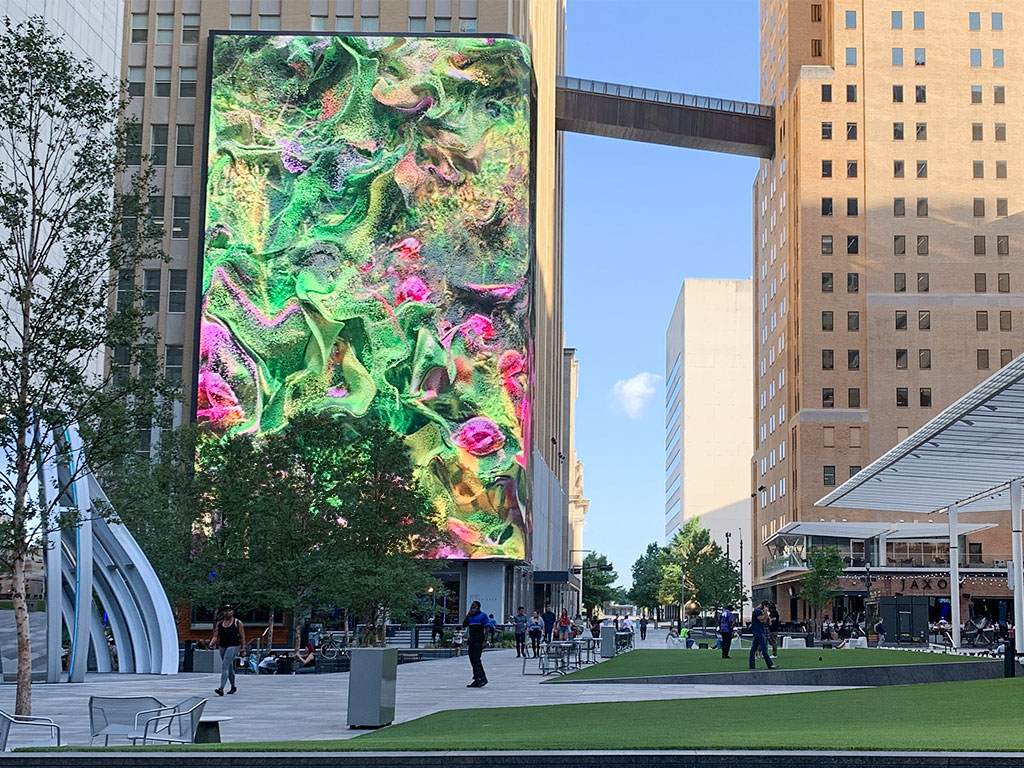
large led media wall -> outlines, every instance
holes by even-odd
[[[211,35],[207,168],[196,418],[219,435],[280,431],[299,412],[328,412],[359,430],[379,420],[404,438],[418,475],[446,522],[450,544],[430,557],[529,559],[530,427],[532,368],[532,86],[528,49],[511,38],[356,36],[227,33]]]

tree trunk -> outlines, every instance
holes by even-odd
[[[348,608],[344,608],[341,613],[343,621],[343,635],[345,647],[350,647],[351,643],[349,623],[349,612]]]
[[[12,600],[15,616],[18,650],[18,664],[15,715],[31,715],[32,660],[31,655],[30,629],[26,597],[26,589],[25,568],[26,554],[22,552],[16,555],[13,561],[12,590]]]

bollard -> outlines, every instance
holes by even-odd
[[[1004,678],[1011,678],[1015,677],[1015,645],[1011,642],[1005,642],[1004,646]]]

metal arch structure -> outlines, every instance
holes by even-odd
[[[176,674],[178,670],[178,640],[175,618],[163,587],[149,561],[124,525],[98,514],[99,508],[110,509],[109,502],[99,483],[87,466],[69,467],[69,462],[82,461],[82,442],[75,426],[64,430],[68,455],[59,457],[54,453],[46,457],[39,468],[41,506],[45,508],[58,488],[67,488],[59,506],[76,508],[77,527],[48,531],[44,552],[47,682],[83,682],[90,667],[100,672],[111,672],[112,662],[98,606],[106,616],[117,651],[119,673]],[[62,629],[66,626],[69,639],[67,672],[62,671]]]

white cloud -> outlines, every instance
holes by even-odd
[[[648,401],[656,392],[656,383],[661,380],[661,376],[647,372],[641,372],[628,379],[618,380],[615,384],[611,393],[617,405],[623,409],[630,418],[635,419],[642,418],[644,407]]]

